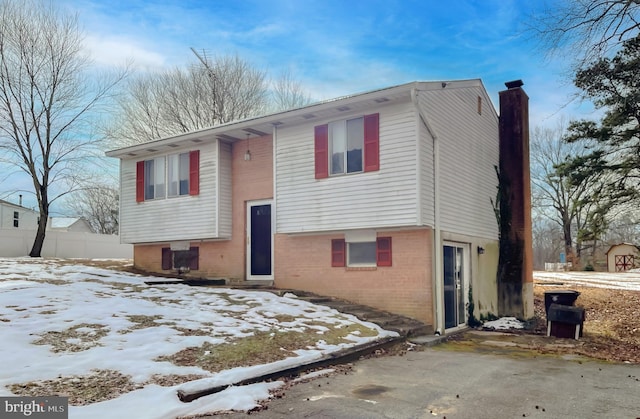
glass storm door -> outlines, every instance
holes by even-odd
[[[252,203],[248,203],[247,210],[247,265],[248,279],[273,279],[273,274],[272,263],[273,259],[272,246],[273,237],[272,232],[272,214],[270,201],[257,201]]]
[[[453,245],[444,245],[443,251],[444,297],[445,328],[451,328],[459,326],[466,322],[465,307],[466,309],[465,288],[466,290],[464,247]]]

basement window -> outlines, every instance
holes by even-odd
[[[190,247],[189,250],[177,250],[173,251],[168,247],[166,248],[162,248],[162,270],[176,271],[179,273],[185,273],[191,271],[199,270],[199,247]]]

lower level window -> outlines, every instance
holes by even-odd
[[[190,247],[190,250],[183,250],[173,251],[169,248],[162,248],[162,270],[175,270],[181,272],[186,272],[199,269],[199,247]]]
[[[376,266],[376,242],[362,242],[360,243],[347,243],[347,266]]]
[[[377,237],[376,241],[368,242],[352,242],[346,243],[344,239],[335,239],[331,241],[331,265],[334,267],[343,267],[347,266],[351,267],[382,266],[392,266],[391,237]]]

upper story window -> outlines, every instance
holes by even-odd
[[[359,118],[343,121],[332,122],[328,124],[329,132],[328,131],[331,158],[330,163],[330,175],[347,173],[362,172],[363,168],[364,128],[364,117]]]
[[[379,170],[379,114],[370,114],[365,116],[347,120],[336,121],[323,125],[316,126],[314,130],[315,166],[315,178],[319,179],[335,175],[363,172],[375,171]]]
[[[137,162],[136,169],[136,201],[141,202],[146,200],[159,199],[167,197],[186,195],[199,195],[199,150],[189,152],[166,156],[156,157],[156,158]]]
[[[14,211],[13,216],[13,226],[16,228],[20,227],[19,226],[19,213],[18,211]]]
[[[189,195],[189,167],[190,163],[189,158],[189,153],[182,153],[168,156],[168,184],[169,188],[168,192],[168,196],[172,196]]]
[[[164,198],[165,196],[165,157],[159,157],[154,159],[144,161],[144,199],[146,200]]]

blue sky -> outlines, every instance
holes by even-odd
[[[288,69],[314,99],[322,100],[418,80],[443,80],[481,78],[496,106],[498,93],[507,81],[521,79],[530,98],[530,126],[555,127],[561,116],[566,119],[590,117],[591,107],[570,101],[574,90],[567,75],[568,62],[546,59],[526,29],[532,13],[542,11],[543,1],[505,0],[325,0],[321,1],[303,0],[160,0],[57,0],[57,4],[69,12],[77,13],[86,35],[86,47],[98,67],[118,66],[133,58],[137,71],[149,71],[166,67],[183,66],[196,60],[191,47],[213,56],[236,54],[275,78]],[[0,187],[0,199],[18,200],[16,196],[7,197],[5,187]]]
[[[546,60],[526,27],[532,13],[541,13],[544,1],[500,0],[326,0],[322,1],[300,0],[209,0],[156,1],[126,0],[99,1],[63,0],[61,4],[78,14],[87,34],[87,46],[99,65],[115,65],[132,57],[140,70],[183,65],[196,60],[189,47],[214,55],[237,54],[257,67],[266,70],[275,77],[288,68],[316,100],[322,100],[417,80],[437,80],[481,78],[496,104],[497,92],[504,89],[504,82],[522,78],[531,101],[531,125],[554,125],[559,115],[570,118],[583,112],[585,107],[575,103],[567,105],[574,91],[566,74],[566,62]]]

